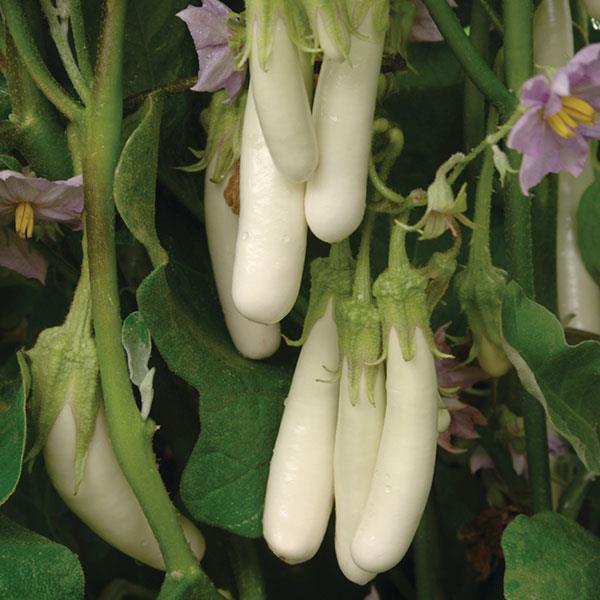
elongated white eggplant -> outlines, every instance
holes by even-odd
[[[376,573],[363,570],[355,564],[350,552],[350,547],[363,513],[369,492],[381,436],[386,403],[385,382],[383,366],[378,366],[377,377],[373,394],[373,404],[368,396],[366,375],[364,369],[361,376],[358,401],[353,405],[350,398],[347,361],[343,360],[340,382],[340,396],[335,444],[334,466],[335,526],[335,546],[338,563],[345,576],[352,582],[363,585],[375,577]]]
[[[293,183],[281,174],[271,159],[256,113],[251,92],[247,100],[244,119],[240,165],[240,216],[234,263],[232,292],[234,304],[241,314],[254,322],[269,324],[278,323],[293,307],[300,287],[305,255],[307,229],[303,208],[304,184]]]
[[[291,564],[303,562],[310,559],[317,551],[325,534],[333,502],[333,461],[339,387],[334,374],[339,358],[337,331],[332,314],[332,301],[330,300],[325,314],[315,322],[300,353],[285,407],[270,466],[263,520],[263,534],[271,550],[281,559]]]
[[[138,501],[124,475],[118,463],[109,438],[103,408],[99,409],[93,434],[88,448],[83,478],[75,495],[75,459],[77,439],[76,423],[70,404],[66,402],[51,429],[43,451],[46,469],[52,483],[65,503],[79,518],[108,543],[127,555],[156,569],[165,570],[164,562],[156,539]],[[184,517],[180,517],[185,536],[194,554],[199,560],[203,557],[205,549],[204,538],[198,529]]]
[[[417,327],[414,334],[415,351],[412,360],[406,361],[403,357],[397,332],[393,326],[389,333],[386,382],[387,402],[384,425],[371,487],[364,511],[351,547],[351,554],[356,564],[364,570],[377,573],[390,569],[400,561],[408,549],[416,531],[428,497],[432,481],[436,455],[438,404],[437,380],[433,356],[422,330]]]
[[[311,231],[322,240],[330,243],[339,241],[350,235],[361,223],[365,209],[369,152],[371,147],[372,127],[385,32],[379,30],[373,22],[372,11],[368,11],[357,32],[351,39],[350,61],[338,62],[329,58],[324,59],[318,80],[313,107],[313,115],[320,155],[318,167],[307,185],[305,201],[306,218]]]
[[[241,315],[233,303],[232,292],[233,269],[239,218],[225,202],[224,190],[231,174],[227,175],[222,183],[216,184],[210,180],[214,171],[214,161],[206,170],[204,194],[204,212],[209,251],[218,294],[228,331],[235,346],[242,355],[252,359],[261,359],[272,355],[279,348],[281,337],[279,324],[267,325],[256,323]]]

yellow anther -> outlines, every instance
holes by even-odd
[[[561,117],[560,112],[548,117],[546,117],[546,121],[555,132],[560,136],[564,138],[570,138],[575,137],[574,131],[572,131]]]
[[[587,101],[573,96],[566,96],[561,98],[561,102],[563,107],[563,110],[567,112],[576,120],[583,123],[593,125],[596,119],[596,111]]]
[[[21,239],[28,239],[32,237],[34,222],[34,210],[30,202],[20,202],[15,209],[15,228],[16,232]]]
[[[596,111],[589,103],[582,99],[572,96],[566,96],[561,98],[562,107],[558,112],[549,117],[544,118],[550,127],[560,136],[564,138],[571,138],[576,136],[575,131],[580,124],[591,126],[595,124],[596,118]]]

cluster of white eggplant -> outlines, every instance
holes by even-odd
[[[438,392],[426,298],[426,278],[398,256],[403,256],[404,231],[396,225],[389,268],[379,276],[373,288],[377,306],[372,302],[367,249],[361,245],[352,294],[349,290],[348,260],[334,264],[332,256],[313,267],[313,285],[303,344],[287,400],[270,467],[263,519],[263,534],[272,552],[291,565],[311,559],[321,545],[335,500],[335,548],[340,569],[349,580],[362,585],[399,562],[410,546],[426,503],[433,477],[438,429]],[[385,364],[379,359],[383,349]]]
[[[281,0],[249,0],[246,4],[246,50],[250,67],[250,80],[241,132],[239,176],[240,219],[230,213],[222,201],[224,186],[231,173],[216,183],[214,161],[206,170],[205,213],[210,251],[220,299],[231,336],[240,353],[252,358],[262,358],[274,353],[279,341],[278,322],[292,310],[300,287],[306,250],[307,224],[316,236],[330,244],[345,239],[359,226],[365,212],[368,162],[378,80],[386,28],[387,2],[305,0],[293,9]],[[295,21],[312,24],[311,40],[322,48],[323,59],[312,108],[313,69],[312,56],[301,43],[302,29]]]

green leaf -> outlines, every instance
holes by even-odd
[[[124,72],[124,94],[128,96],[163,84],[194,75],[197,69],[196,55],[191,37],[183,21],[176,17],[176,13],[188,5],[188,0],[129,0],[126,18]]]
[[[158,146],[163,100],[160,95],[153,94],[147,97],[138,115],[140,122],[126,142],[123,149],[115,172],[114,195],[116,206],[127,227],[138,241],[144,245],[155,267],[167,261],[167,256],[158,239],[155,227],[155,189],[157,172]]]
[[[84,575],[76,555],[65,547],[49,540],[18,525],[0,513],[0,597],[4,600],[22,600],[28,598],[39,600],[76,600],[84,597]]]
[[[600,177],[597,176],[594,182],[587,189],[581,197],[577,214],[577,238],[579,249],[585,265],[588,271],[595,281],[600,285],[600,253],[597,251],[600,243]]]
[[[530,518],[520,514],[507,527],[502,538],[502,547],[505,555],[506,567],[504,582],[504,592],[507,600],[564,600],[568,598],[597,598],[600,587],[600,540],[575,522],[555,513],[549,512],[541,512]]]
[[[505,352],[516,369],[520,379],[527,391],[541,402],[549,419],[556,430],[570,442],[580,459],[591,474],[600,474],[600,441],[598,433],[600,429],[600,343],[595,341],[585,341],[575,346],[568,346],[562,326],[552,313],[528,298],[516,282],[510,282],[503,295],[502,320]]]
[[[26,423],[25,406],[29,385],[27,369],[23,371],[23,380],[10,381],[0,377],[0,504],[4,503],[14,491],[20,477],[25,444]]]
[[[136,311],[128,315],[122,326],[122,343],[125,349],[127,356],[128,368],[131,381],[139,388],[141,400],[141,413],[143,418],[147,418],[150,411],[154,394],[153,383],[155,368],[148,369],[148,364],[151,354],[152,346],[150,333],[144,322],[140,313]]]
[[[201,435],[183,474],[181,493],[184,504],[196,519],[222,527],[243,536],[256,537],[261,535],[261,518],[269,463],[289,381],[289,373],[287,369],[245,359],[236,352],[228,338],[221,318],[216,318],[222,311],[198,279],[198,274],[180,265],[172,265],[169,269],[160,267],[147,277],[138,289],[138,302],[140,310],[162,355],[171,369],[198,390],[200,398]]]

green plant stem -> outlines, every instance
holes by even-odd
[[[40,54],[38,48],[29,28],[23,4],[20,0],[0,0],[0,8],[19,53],[31,77],[38,87],[56,108],[72,121],[80,120],[83,114],[82,106],[74,101],[52,76]]]
[[[435,509],[432,490],[430,494],[413,542],[415,565],[415,579],[417,600],[442,600],[447,597],[443,586],[443,568],[438,536]]]
[[[353,285],[353,299],[366,303],[371,303],[371,281],[370,258],[370,247],[376,218],[376,214],[370,211],[367,211],[363,222],[360,246],[357,258],[356,268]]]
[[[505,207],[505,234],[507,247],[509,276],[520,284],[527,295],[533,299],[534,288],[530,202],[521,192],[517,177],[511,173],[507,179],[507,189]],[[533,68],[532,12],[533,8],[531,0],[503,0],[504,18],[504,42],[505,72],[508,85],[511,90],[518,91],[526,80],[532,76]],[[544,410],[539,402],[520,388],[523,399],[523,411],[533,510],[537,512],[552,509],[546,424]],[[508,151],[509,162],[515,166],[519,164],[519,155],[513,151]]]
[[[189,91],[192,86],[197,82],[197,75],[186,78],[177,80],[145,90],[134,95],[128,97],[124,99],[124,109],[129,110],[136,108],[142,104],[148,96],[161,92],[165,94],[170,95]]]
[[[157,468],[151,442],[155,427],[152,422],[143,420],[137,408],[130,384],[121,337],[121,327],[115,249],[115,211],[112,195],[115,168],[120,146],[122,114],[122,61],[126,0],[107,0],[90,103],[86,112],[83,166],[90,273],[92,285],[93,319],[104,401],[110,436],[115,453],[126,477],[139,501],[159,544],[166,566],[166,584],[187,583],[200,578],[201,573],[185,539],[174,508],[165,489]]]
[[[467,151],[478,145],[485,136],[485,98],[475,85],[470,78],[465,78],[464,89],[463,118],[464,122],[464,143]],[[487,64],[489,61],[489,42],[490,36],[488,16],[480,1],[476,0],[472,3],[471,14],[470,32],[469,39],[474,49]],[[476,173],[480,167],[480,160],[476,160],[469,167],[470,178],[474,179]]]
[[[564,491],[559,501],[558,512],[571,519],[576,520],[593,479],[582,465],[579,472],[575,476]]]
[[[50,0],[40,0],[41,5],[49,25],[50,33],[66,72],[75,90],[85,105],[89,99],[90,90],[79,69],[76,63],[67,38],[62,34],[56,13],[56,9]]]
[[[85,30],[81,0],[70,0],[70,22],[77,60],[81,73],[86,83],[90,84],[93,78],[93,70],[91,58]]]
[[[490,235],[489,235],[494,173],[493,152],[491,148],[487,147],[484,153],[480,175],[476,185],[474,220],[476,226],[472,232],[469,253],[469,264],[492,265],[490,246]],[[496,117],[496,111],[492,108],[489,120],[490,128],[495,127]]]
[[[329,257],[333,266],[342,267],[346,266],[351,259],[352,255],[348,237],[342,241],[331,244],[330,249]]]
[[[455,13],[449,6],[446,0],[423,0],[431,15],[447,43],[469,76],[478,88],[497,108],[504,119],[508,118],[513,112],[516,106],[516,99],[495,75],[492,70],[474,49],[464,31]]]
[[[397,204],[406,204],[407,200],[404,196],[388,187],[377,171],[375,164],[372,157],[370,157],[368,166],[369,178],[377,193],[387,200]]]
[[[398,224],[392,219],[388,256],[388,269],[399,273],[403,272],[411,268],[410,262],[406,250],[406,232],[405,228]]]
[[[7,53],[4,71],[12,106],[11,123],[15,129],[12,142],[38,175],[51,179],[65,179],[72,175],[72,167],[65,134],[55,109],[37,87],[23,63],[11,37],[7,32],[5,40]]]
[[[228,535],[228,553],[231,561],[236,583],[238,600],[266,600],[267,596],[262,576],[258,555],[256,549],[254,540],[242,538],[238,536]]]
[[[474,0],[474,4],[479,4],[496,30],[501,34],[505,31],[501,20],[493,7],[488,0]]]

